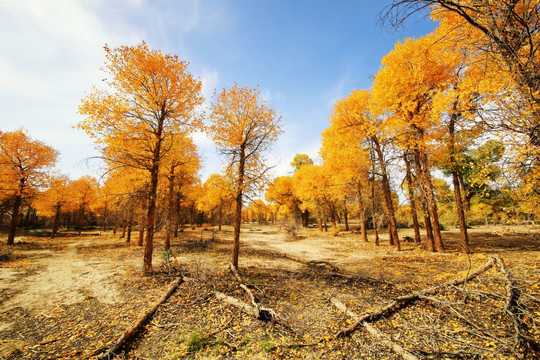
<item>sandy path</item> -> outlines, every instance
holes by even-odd
[[[242,231],[241,240],[241,249],[251,248],[256,250],[267,251],[283,254],[305,262],[314,261],[322,261],[334,264],[344,270],[355,272],[361,271],[372,276],[379,276],[370,267],[367,262],[375,257],[386,256],[392,254],[391,250],[386,251],[380,248],[369,251],[364,243],[361,251],[359,247],[359,236],[332,236],[314,239],[309,236],[290,239],[287,234],[273,231],[262,226],[260,230],[255,231],[247,229]],[[300,265],[287,260],[266,258],[262,260],[254,257],[244,258],[240,259],[247,266],[276,266],[282,268],[296,268]]]
[[[120,301],[119,293],[113,277],[125,272],[126,268],[133,264],[128,262],[116,263],[106,259],[100,261],[99,257],[83,253],[78,253],[78,249],[95,245],[97,239],[85,239],[68,244],[64,250],[54,252],[46,250],[48,256],[31,259],[31,268],[37,269],[37,273],[27,276],[19,276],[24,270],[9,268],[0,268],[0,291],[5,291],[11,296],[0,305],[0,311],[6,311],[19,305],[27,310],[44,311],[52,306],[63,304],[69,305],[79,302],[89,297],[99,298],[102,302],[112,304]]]

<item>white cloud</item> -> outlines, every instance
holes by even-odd
[[[270,90],[266,89],[263,90],[262,89],[260,95],[263,100],[264,100],[269,104],[273,103],[272,102],[272,96]]]
[[[343,77],[337,82],[323,95],[325,104],[329,107],[333,108],[333,105],[339,100],[345,97],[349,93],[351,89],[348,89],[347,86],[349,83],[349,77]]]
[[[114,23],[107,22],[105,17],[97,11],[107,4],[106,0],[87,2],[71,0],[9,0],[0,2],[0,35],[2,39],[2,54],[0,58],[0,106],[3,112],[0,126],[2,130],[8,131],[23,127],[28,130],[31,136],[44,141],[62,153],[58,167],[74,176],[80,176],[83,170],[79,165],[84,159],[95,155],[90,139],[83,133],[69,128],[80,119],[77,109],[82,97],[91,90],[91,85],[100,83],[103,75],[99,70],[104,61],[103,45],[107,43],[114,44],[123,44],[138,41],[141,33],[137,28],[133,27],[120,15]]]
[[[219,74],[217,70],[213,70],[203,69],[201,75],[200,75],[202,83],[202,92],[205,99],[208,104],[212,98],[218,84],[219,78]]]
[[[59,167],[70,173],[80,175],[80,162],[96,154],[89,138],[83,132],[69,128],[82,118],[76,113],[81,99],[92,91],[92,85],[100,86],[105,75],[100,71],[105,59],[103,47],[106,43],[113,47],[138,43],[145,39],[152,48],[160,48],[170,53],[189,52],[178,47],[186,34],[195,32],[205,34],[221,31],[231,24],[231,16],[220,1],[183,0],[179,1],[155,0],[1,0],[0,5],[0,37],[2,41],[2,52],[0,56],[0,107],[2,111],[0,130],[8,131],[23,127],[35,138],[43,140],[61,152],[62,156]],[[215,70],[203,69],[201,77],[205,98],[210,99],[219,79],[219,73]],[[201,134],[195,135],[197,144],[211,153],[211,141]]]
[[[213,147],[213,143],[212,141],[205,132],[198,131],[193,133],[192,132],[191,136],[195,144],[200,147],[204,147],[206,148]]]

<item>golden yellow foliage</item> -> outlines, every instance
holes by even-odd
[[[188,63],[180,60],[176,55],[163,54],[158,50],[150,50],[145,42],[134,46],[124,46],[114,49],[105,46],[106,56],[105,70],[108,74],[107,83],[111,91],[94,90],[94,92],[82,100],[79,111],[86,118],[78,123],[78,128],[85,131],[94,138],[100,150],[110,166],[135,168],[147,171],[148,185],[147,233],[144,260],[144,271],[152,272],[153,237],[154,233],[157,194],[159,182],[160,166],[167,154],[173,147],[176,137],[183,137],[187,131],[203,129],[201,117],[196,110],[204,101],[201,92],[201,81],[195,78],[187,71]]]
[[[24,129],[8,132],[0,132],[0,192],[2,198],[12,198],[13,202],[10,228],[7,241],[7,245],[13,245],[14,241],[20,207],[23,198],[27,197],[39,188],[47,185],[49,174],[57,159],[59,152],[40,141],[32,139]]]

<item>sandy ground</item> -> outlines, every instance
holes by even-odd
[[[89,297],[98,297],[103,303],[112,304],[122,301],[117,286],[117,277],[123,277],[126,273],[139,270],[142,261],[132,254],[136,249],[124,258],[116,261],[99,257],[100,246],[107,246],[111,240],[107,238],[93,237],[72,240],[64,247],[57,250],[42,249],[33,251],[29,266],[32,274],[27,275],[28,267],[20,268],[0,267],[0,291],[9,292],[11,296],[0,304],[0,311],[5,311],[19,306],[32,311],[43,311],[62,304],[68,305],[80,302]],[[254,250],[279,253],[305,261],[317,261],[338,262],[343,265],[352,264],[356,266],[371,255],[364,252],[353,251],[356,242],[355,238],[342,238],[334,237],[317,239],[317,242],[307,237],[289,238],[286,234],[277,232],[274,228],[267,226],[253,226],[242,231],[242,251]],[[259,265],[267,267],[296,268],[301,265],[296,263],[279,259],[261,261],[258,257],[247,257],[241,260],[244,266],[252,266]],[[160,264],[160,251],[157,245],[154,255],[154,264]],[[187,260],[179,255],[178,261]],[[23,237],[15,241],[26,241]],[[0,329],[7,326],[0,323]],[[207,238],[209,233],[203,233]],[[229,237],[230,233],[224,237]]]
[[[145,277],[142,271],[143,248],[123,243],[115,234],[54,239],[26,238],[15,239],[20,244],[11,249],[4,246],[0,250],[13,251],[15,261],[0,264],[0,360],[4,354],[15,354],[10,359],[26,358],[31,359],[46,359],[50,354],[69,353],[69,347],[94,348],[111,342],[111,337],[127,326],[161,295],[169,282],[169,278]],[[372,237],[370,243],[361,243],[357,233],[344,233],[334,237],[330,232],[322,234],[313,229],[300,231],[298,237],[291,237],[272,226],[252,225],[243,228],[241,239],[240,266],[244,272],[271,274],[282,272],[289,288],[286,297],[314,293],[312,302],[324,298],[327,291],[323,284],[300,280],[306,271],[306,263],[312,261],[325,262],[339,267],[339,271],[352,275],[378,289],[375,284],[393,284],[386,291],[405,291],[406,287],[423,287],[453,279],[456,273],[465,270],[469,263],[482,264],[491,253],[501,254],[518,271],[525,269],[534,277],[539,270],[534,264],[540,261],[540,231],[527,228],[499,228],[487,238],[484,229],[470,230],[471,240],[478,251],[470,257],[456,252],[457,231],[447,231],[443,236],[449,240],[449,252],[444,254],[427,253],[411,243],[403,244],[403,251],[397,252],[387,244],[388,238],[382,233],[380,247],[374,246]],[[232,230],[226,227],[223,232],[217,234],[219,241],[205,250],[191,249],[185,246],[186,240],[198,241],[211,238],[212,232],[199,229],[186,231],[172,243],[177,262],[192,272],[192,276],[204,278],[206,271],[227,274],[226,266],[229,259]],[[102,335],[92,335],[82,328],[77,328],[78,336],[89,337],[85,345],[70,337],[66,321],[76,328],[82,322],[101,329]],[[359,301],[358,292],[345,281],[342,285],[330,279],[327,286],[346,286],[340,291],[341,296]],[[162,271],[162,246],[158,238],[155,245],[153,262],[155,271]],[[148,345],[139,350],[142,355],[152,353],[154,339],[150,337]],[[288,271],[301,277],[298,284],[286,275]],[[27,351],[38,345],[46,351],[33,353]],[[66,336],[66,349],[55,341]],[[410,235],[412,230],[402,230],[400,236]],[[300,307],[294,311],[308,311],[310,308]],[[100,321],[101,316],[108,317],[109,321]],[[328,307],[323,301],[320,309]],[[381,295],[381,299],[392,294]],[[78,358],[76,354],[67,358]]]
[[[29,269],[25,268],[20,269],[0,266],[0,291],[7,291],[12,295],[0,304],[0,311],[5,311],[18,306],[34,311],[46,309],[62,304],[67,305],[77,303],[89,297],[97,297],[104,303],[113,304],[121,301],[117,287],[117,277],[123,277],[126,273],[140,270],[142,259],[137,257],[138,250],[134,247],[122,258],[115,261],[100,257],[100,246],[105,247],[112,242],[110,238],[91,237],[72,240],[64,247],[57,250],[44,249],[32,251],[31,268],[33,273],[28,276],[21,276]],[[408,251],[397,253],[387,247],[380,247],[375,252],[360,246],[359,235],[334,237],[329,235],[315,239],[301,234],[297,237],[292,238],[271,226],[253,225],[242,229],[241,253],[251,250],[281,254],[304,261],[323,261],[336,264],[342,269],[354,272],[363,272],[365,276],[380,277],[379,272],[370,265],[369,260],[375,257],[394,256],[408,256]],[[256,256],[241,257],[242,266],[257,266],[297,269],[300,264],[280,259],[261,259]],[[159,264],[161,260],[159,245],[157,245],[154,254],[154,264]],[[210,231],[194,231],[195,236],[210,237]],[[232,235],[230,231],[221,234],[228,241]],[[401,230],[401,236],[409,235],[410,230]],[[381,238],[382,243],[388,242],[384,234]],[[188,258],[179,256],[178,261],[184,261]],[[25,241],[23,237],[15,241]],[[409,253],[414,248],[408,247]]]
[[[105,303],[114,303],[118,301],[116,285],[111,278],[126,270],[116,264],[89,258],[86,254],[77,253],[78,248],[91,246],[96,241],[87,239],[68,244],[65,251],[60,252],[44,251],[42,255],[49,255],[34,260],[32,266],[40,270],[31,276],[19,278],[22,270],[0,268],[0,291],[9,289],[16,294],[0,305],[0,311],[5,311],[16,306],[22,306],[32,310],[43,309],[60,304],[72,304],[82,301],[87,296],[98,296]]]

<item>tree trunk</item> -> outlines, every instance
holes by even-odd
[[[28,206],[27,209],[27,213],[26,211],[24,222],[24,226],[26,231],[29,230],[30,226],[30,221],[31,213],[32,209],[31,206]]]
[[[222,231],[222,213],[223,211],[222,206],[223,208],[222,204],[220,204],[218,210],[218,231]]]
[[[175,221],[174,232],[174,238],[178,238],[178,235],[180,223],[179,219],[178,217]]]
[[[126,243],[130,243],[131,239],[132,227],[133,219],[131,214],[128,220],[128,224],[127,233]]]
[[[431,224],[431,218],[429,213],[427,196],[427,192],[424,179],[422,165],[420,159],[419,151],[415,148],[414,153],[415,164],[417,171],[417,173],[420,177],[420,190],[422,197],[422,207],[424,218],[424,224],[426,231],[426,250],[431,251],[435,250],[433,231]]]
[[[380,245],[380,240],[378,230],[378,226],[376,222],[376,218],[374,216],[373,221],[374,230],[375,240],[375,245],[378,246]]]
[[[306,228],[309,226],[309,211],[307,210],[305,210],[301,212],[302,221],[302,225],[305,229]]]
[[[404,153],[403,158],[406,165],[406,178],[408,189],[409,201],[411,214],[412,218],[415,237],[415,243],[421,243],[421,238],[417,213],[416,207],[416,203],[414,194],[412,177],[411,172],[410,160],[408,158],[407,153]]]
[[[170,171],[168,179],[169,181],[169,189],[167,203],[167,222],[166,231],[165,246],[165,250],[170,249],[170,244],[174,229],[174,204],[175,206],[174,195],[175,175],[174,173],[175,169],[175,165],[172,165]]]
[[[54,239],[58,231],[59,226],[60,214],[61,205],[57,204],[55,207],[55,214],[54,218],[52,231],[51,238]]]
[[[333,227],[337,227],[338,222],[335,211],[334,207],[331,205],[329,206],[330,214],[330,222],[335,226]]]
[[[439,252],[444,252],[444,247],[442,239],[436,202],[434,194],[433,183],[432,185],[430,170],[427,155],[423,148],[421,152],[419,149],[420,160],[422,165],[423,175],[424,180],[426,187],[429,212],[431,219],[432,224],[434,241],[435,249]],[[419,134],[419,139],[422,143],[424,138],[423,130],[417,129]]]
[[[372,170],[371,192],[371,202],[372,207],[371,211],[372,219],[372,225],[374,230],[375,240],[375,245],[378,246],[380,245],[378,231],[376,222],[375,205],[375,161],[373,152],[372,148],[370,152],[371,156]]]
[[[382,185],[384,197],[385,206],[388,219],[388,226],[390,241],[391,245],[394,245],[397,251],[401,251],[394,211],[393,204],[391,197],[391,192],[389,182],[381,148],[377,138],[373,136],[372,139],[379,161],[379,165],[381,170],[382,178]]]
[[[242,215],[242,210],[243,190],[244,182],[245,160],[245,148],[243,144],[240,149],[240,154],[238,174],[237,183],[236,205],[234,225],[234,235],[233,246],[232,263],[235,269],[238,269],[238,265],[240,244],[240,235]]]
[[[8,234],[7,245],[14,245],[14,239],[16,234],[16,230],[18,222],[20,207],[22,200],[22,196],[20,195],[16,195],[14,199],[14,201],[12,209],[12,214],[9,232]]]
[[[365,212],[365,206],[363,201],[362,192],[362,187],[360,182],[357,183],[358,202],[358,206],[360,225],[361,237],[363,242],[368,242],[367,232],[367,228]]]
[[[106,228],[107,209],[106,205],[105,208],[104,207],[102,218],[103,216],[102,225],[102,232],[105,232]]]
[[[460,232],[462,252],[466,253],[470,253],[469,243],[465,217],[461,195],[457,163],[455,157],[455,117],[460,115],[452,114],[450,117],[449,129],[450,141],[449,148],[450,146],[450,156],[449,158],[452,176],[453,185],[454,189],[454,193],[456,201],[456,209],[458,217]]]
[[[161,156],[162,135],[165,116],[163,113],[158,120],[158,126],[156,134],[156,141],[153,153],[152,164],[150,171],[150,185],[148,195],[148,205],[146,219],[146,237],[144,255],[144,264],[143,268],[145,272],[152,272],[153,236],[154,238],[155,225],[156,205],[159,174],[159,164]]]
[[[204,220],[204,212],[201,211],[197,213],[197,224],[199,228],[202,227]]]
[[[67,216],[64,217],[64,224],[67,229],[70,229],[72,226],[72,220],[73,222],[72,216],[73,218],[72,213],[67,213]]]
[[[458,173],[458,177],[461,193],[462,191],[462,199],[464,210],[467,213],[471,212],[470,211],[470,199],[472,198],[472,194],[466,189],[463,179],[462,174]]]
[[[195,205],[193,202],[190,207],[190,224],[193,230],[195,229]]]
[[[180,210],[181,194],[178,190],[175,195],[175,219],[174,234],[174,238],[178,238],[178,232],[181,220],[180,214]]]
[[[81,235],[82,231],[82,225],[84,217],[84,205],[83,203],[80,207],[79,211],[78,226],[78,234]]]
[[[138,246],[143,246],[144,235],[145,231],[145,218],[144,213],[141,213],[141,215],[139,221],[139,229]]]
[[[452,175],[454,190],[456,201],[456,210],[458,214],[460,233],[462,245],[462,249],[464,253],[470,253],[470,250],[468,236],[464,211],[463,204],[461,200],[461,195],[458,176],[456,171],[452,169]]]
[[[125,238],[126,234],[127,226],[127,222],[124,220],[122,223],[122,233],[120,237],[121,239]]]
[[[348,212],[346,208],[345,208],[343,216],[344,220],[345,227],[345,231],[350,231],[349,227],[348,216]]]
[[[152,173],[151,179],[150,192],[148,201],[148,205],[146,217],[146,235],[144,247],[144,263],[143,268],[144,272],[153,272],[152,265],[153,241],[155,226],[156,198],[157,198],[158,173],[156,171]]]

